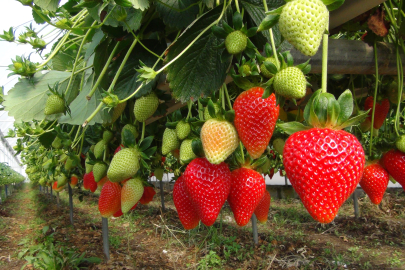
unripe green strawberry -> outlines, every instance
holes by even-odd
[[[251,68],[248,64],[244,64],[243,66],[242,64],[242,70],[245,75],[250,75],[251,73]]]
[[[284,148],[285,144],[285,141],[283,139],[279,138],[278,138],[273,141],[273,147],[281,156],[283,153]]]
[[[86,158],[85,163],[85,171],[87,175],[88,173],[92,172],[93,168],[94,165],[86,163],[90,161],[89,158]]]
[[[159,104],[159,100],[155,93],[151,91],[151,93],[136,100],[135,104],[134,109],[135,118],[140,122],[144,122],[150,117],[154,114]]]
[[[178,122],[176,126],[176,133],[179,140],[183,140],[189,135],[191,131],[191,127],[189,123],[188,123],[183,120],[179,122]]]
[[[95,146],[94,151],[94,155],[96,159],[101,159],[103,157],[104,151],[106,147],[106,142],[104,140],[100,140]]]
[[[267,78],[271,78],[275,75],[274,74],[267,70],[267,69],[264,64],[265,60],[266,61],[273,63],[276,67],[277,66],[277,62],[275,58],[273,57],[270,57],[266,58],[260,66],[260,69],[263,76]]]
[[[137,178],[131,179],[125,182],[122,188],[121,193],[121,209],[124,214],[128,212],[141,198],[143,194],[144,190],[144,188],[141,180],[138,176]]]
[[[135,148],[125,148],[115,154],[108,169],[107,176],[111,182],[119,182],[127,179],[131,177],[137,173],[140,167],[139,161],[140,155],[139,150]]]
[[[65,111],[65,103],[63,99],[57,95],[55,94],[53,94],[49,96],[46,102],[44,113],[45,115],[49,115],[53,114],[62,113]]]
[[[225,40],[225,46],[229,54],[238,54],[244,51],[247,45],[247,36],[243,33],[241,31],[237,30],[232,32],[228,34]]]
[[[276,74],[274,78],[274,89],[276,93],[288,99],[299,99],[305,96],[306,92],[306,84],[307,84],[305,76],[299,68],[295,67],[287,67]],[[297,1],[299,0],[294,0]]]
[[[57,183],[57,188],[64,187],[62,186],[66,185],[67,181],[67,177],[63,174],[61,174],[56,177]]]
[[[104,176],[106,176],[108,168],[108,165],[103,162],[97,162],[93,167],[93,173],[95,182],[99,182]]]
[[[399,150],[403,153],[405,153],[405,135],[401,135],[403,136],[400,136],[398,140],[396,142],[396,146],[398,149]]]
[[[61,138],[57,137],[55,137],[54,141],[52,143],[52,147],[56,149],[61,149],[62,147],[62,142]]]
[[[317,51],[329,21],[329,12],[324,3],[320,0],[294,0],[288,2],[284,7],[281,13],[279,21],[279,28],[282,36],[298,50],[305,55],[309,56],[313,56]]]
[[[193,151],[192,148],[192,141],[191,139],[187,139],[182,142],[180,148],[180,163],[182,164],[189,163],[192,159],[196,158],[196,156]]]
[[[59,158],[59,162],[63,163],[63,162],[67,161],[68,157],[66,154],[62,154]]]
[[[122,128],[121,135],[121,143],[125,142],[124,141],[124,134],[125,130],[129,130],[134,136],[135,139],[137,139],[139,135],[139,133],[137,129],[134,125],[128,124],[127,124]]]
[[[71,157],[68,157],[65,164],[65,169],[66,171],[70,171],[72,169],[76,166],[78,165],[73,163],[75,163],[75,158]],[[78,156],[79,161],[80,160],[80,156]]]
[[[394,104],[398,104],[398,86],[397,81],[393,81],[388,87],[387,94],[390,101],[390,102]],[[401,102],[405,100],[405,92],[404,90],[402,91]]]
[[[166,155],[173,150],[178,149],[180,144],[179,142],[176,134],[176,130],[172,129],[166,128],[163,135],[162,144],[162,154],[165,155]]]
[[[114,136],[113,132],[109,130],[105,130],[103,133],[103,141],[106,143],[110,142],[112,140]]]
[[[207,120],[212,119],[211,115],[209,113],[208,107],[205,107],[204,112],[204,119]],[[217,103],[214,103],[215,113],[217,114],[219,113],[221,108],[220,107]]]

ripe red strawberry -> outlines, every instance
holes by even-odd
[[[314,128],[297,132],[291,135],[286,142],[283,155],[283,162],[287,176],[308,211],[314,219],[322,223],[329,223],[333,220],[342,204],[354,191],[362,176],[365,161],[363,148],[356,138],[356,137],[342,130],[334,130],[326,128]]]
[[[228,167],[228,165],[223,162],[217,165],[210,163],[206,158],[197,158],[189,163],[184,174],[186,189],[201,220],[207,227],[213,225],[219,213],[229,194],[231,185],[231,173]]]
[[[173,188],[173,201],[177,211],[180,220],[184,228],[188,230],[195,228],[199,223],[200,219],[197,212],[194,207],[193,203],[190,198],[186,190],[184,178],[182,175],[176,181]]]
[[[389,100],[386,98],[376,103],[374,119],[374,123],[373,128],[377,129],[381,128],[386,118],[389,111],[390,105]],[[365,101],[364,107],[366,111],[370,109],[368,118],[371,122],[372,118],[373,108],[373,104],[374,98],[370,95]]]
[[[144,188],[144,192],[140,200],[140,203],[144,205],[145,205],[152,201],[154,196],[156,193],[156,191],[152,188],[154,187],[147,186],[145,187]]]
[[[239,140],[237,132],[234,126],[230,122],[223,120],[214,119],[210,119],[205,122],[201,130],[201,134],[200,134],[203,147],[206,157],[208,161],[214,164],[219,164],[225,160],[228,156],[232,154],[239,144]]]
[[[120,208],[121,210],[121,187],[118,183],[114,183],[109,181],[104,184],[104,185],[101,191],[99,199],[98,206],[100,213],[102,217],[108,218],[112,216],[116,213],[117,213]]]
[[[228,201],[235,218],[236,223],[240,226],[245,226],[249,221],[260,201],[263,196],[265,189],[265,182],[263,176],[254,170],[247,168],[240,168],[232,171],[231,185],[231,189],[228,197]]]
[[[140,199],[143,196],[144,188],[141,180],[138,176],[137,178],[131,179],[125,182],[122,188],[121,197],[121,208],[123,213],[127,213]]]
[[[64,185],[58,188],[57,185],[59,183],[55,182],[54,182],[52,186],[52,188],[55,192],[59,192],[63,190],[65,186]]]
[[[78,176],[73,174],[71,177],[70,186],[73,188],[77,185],[78,181]]]
[[[388,172],[394,179],[396,181],[401,184],[401,185],[405,191],[405,154],[398,150],[394,150],[392,149],[383,155],[382,161],[383,165]]]
[[[119,217],[123,215],[123,213],[121,209],[121,208],[112,216],[115,217]],[[130,210],[134,210],[136,207],[138,203],[134,205]]]
[[[369,197],[373,204],[377,205],[381,203],[384,194],[387,188],[389,180],[389,175],[387,171],[380,165],[378,163],[369,165],[364,168],[363,176],[360,182],[360,185],[365,192]]]
[[[270,208],[271,198],[270,194],[268,190],[265,190],[264,194],[254,212],[259,222],[263,223],[267,223],[266,222],[268,218],[268,213]]]
[[[89,172],[91,173],[86,173],[83,177],[83,187],[85,190],[89,190],[94,193],[97,188],[97,183],[95,181],[94,177],[93,172]]]
[[[266,149],[272,136],[279,113],[279,105],[276,106],[276,99],[274,94],[271,94],[267,99],[261,99],[265,89],[259,87],[254,87],[240,94],[236,99],[233,106],[235,113],[235,118],[234,123],[240,139],[252,158],[256,159],[260,157]]]

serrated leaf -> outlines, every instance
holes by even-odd
[[[216,47],[223,41],[217,38],[209,28],[183,55],[167,68],[167,79],[175,97],[181,101],[185,102],[192,98],[196,99],[203,95],[208,96],[219,89],[225,80],[227,69],[230,63],[229,61],[221,62],[221,54],[223,50]],[[173,59],[179,54],[210,24],[217,20],[222,11],[222,6],[218,6],[200,17],[187,29],[171,47],[167,55],[166,63]]]
[[[34,3],[43,9],[46,10],[53,12],[56,12],[58,7],[59,1],[61,0],[34,0]]]
[[[340,125],[344,122],[347,121],[352,114],[353,110],[353,99],[351,91],[348,89],[342,93],[339,97],[338,100],[340,108],[340,112],[338,120],[338,125]]]
[[[149,136],[145,138],[144,138],[139,147],[140,151],[142,151],[142,152],[149,148],[152,142],[153,142],[154,136]]]
[[[144,10],[148,8],[149,6],[149,1],[147,0],[128,0],[134,5],[132,6],[136,9],[139,9],[143,11]]]
[[[138,9],[128,8],[125,9],[127,13],[126,23],[122,22],[120,22],[120,24],[125,30],[129,32],[133,31],[135,32],[140,28],[142,19],[142,11]]]
[[[285,123],[278,123],[277,126],[283,130],[286,133],[290,135],[291,135],[296,132],[307,130],[313,127],[308,126],[304,126],[302,123],[298,122],[289,122]]]
[[[257,32],[259,32],[270,29],[271,28],[278,23],[280,15],[267,15],[260,24],[257,30]]]
[[[40,8],[39,7],[34,5],[32,8],[32,15],[34,19],[35,23],[39,24],[43,24],[47,22],[43,19],[43,17],[44,17],[49,19],[47,15],[43,14]],[[43,16],[42,18],[38,13],[41,13]]]
[[[3,104],[9,115],[14,117],[16,121],[21,121],[42,120],[45,118],[44,109],[47,98],[47,94],[50,93],[48,86],[53,86],[57,82],[67,79],[71,74],[70,72],[52,71],[46,72],[38,72],[31,78],[21,78],[19,82],[11,89],[5,97]],[[54,119],[62,114],[46,117],[50,120]]]
[[[179,30],[184,28],[193,22],[198,14],[199,10],[198,5],[195,4],[200,1],[194,0],[162,0],[154,2],[156,6],[158,12],[160,16],[163,20],[165,24],[175,28]]]
[[[94,73],[86,80],[86,84],[84,85],[83,89],[75,99],[70,105],[71,112],[71,116],[67,115],[61,117],[59,120],[60,123],[65,123],[73,125],[79,125],[83,124],[86,119],[93,113],[98,106],[102,98],[101,93],[97,89],[94,95],[90,100],[87,100],[86,97],[92,87],[94,80]],[[106,123],[111,121],[112,112],[109,114],[107,110],[103,110],[97,114],[88,125],[93,125],[96,123]]]

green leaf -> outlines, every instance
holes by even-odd
[[[148,8],[149,6],[149,1],[147,0],[128,0],[134,5],[132,6],[136,9],[139,9],[143,11],[144,10]]]
[[[193,139],[192,144],[192,150],[195,155],[199,157],[203,157],[205,155],[204,152],[202,145],[202,143],[200,139]]]
[[[153,142],[154,136],[149,136],[145,138],[144,139],[141,143],[139,147],[140,151],[142,151],[142,152],[149,148],[152,142]]]
[[[95,52],[96,47],[99,45],[101,41],[105,36],[102,30],[99,29],[98,28],[93,36],[91,43],[87,46],[87,49],[84,58],[85,62],[86,61],[90,58],[90,56],[94,54]]]
[[[47,94],[50,93],[48,86],[52,86],[56,83],[68,78],[71,74],[70,72],[52,71],[46,72],[38,72],[31,78],[21,78],[19,82],[11,89],[5,97],[3,104],[9,116],[13,116],[16,121],[23,121],[42,120],[45,118],[44,111],[45,105],[47,98]],[[53,120],[61,114],[49,116],[46,119]]]
[[[218,90],[225,80],[228,66],[229,67],[230,62],[221,62],[221,54],[223,50],[216,47],[223,41],[219,39],[208,29],[187,51],[167,68],[167,79],[172,90],[174,97],[183,102],[187,101],[191,98],[197,99],[201,96],[210,96],[213,92]],[[172,44],[167,54],[166,63],[170,62],[178,55],[210,24],[217,20],[222,11],[223,6],[218,6],[200,17],[182,34],[176,42]]]
[[[42,145],[46,148],[51,148],[51,145],[56,136],[56,133],[52,132],[47,132],[38,137],[38,139]]]
[[[65,52],[60,51],[51,61],[53,70],[62,71],[71,70],[73,69],[73,65],[75,61],[75,56],[73,53],[73,51],[67,50],[69,51]]]
[[[279,19],[280,15],[267,15],[260,24],[257,30],[257,32],[258,32],[270,29],[275,25],[277,24]]]
[[[34,3],[43,9],[46,10],[53,12],[56,12],[58,7],[59,1],[61,0],[34,0]]]
[[[195,4],[200,1],[194,0],[160,0],[154,2],[156,6],[157,11],[163,20],[165,24],[170,26],[179,30],[184,28],[190,25],[195,19],[198,14],[199,10],[198,5]]]
[[[340,125],[344,122],[347,121],[352,114],[353,112],[353,99],[351,91],[348,89],[342,93],[339,97],[338,100],[340,107],[340,112],[338,120],[338,125]]]
[[[142,15],[142,11],[138,9],[128,8],[125,9],[127,13],[126,23],[122,22],[120,22],[120,24],[125,30],[129,32],[133,31],[135,32],[139,29],[141,25]]]
[[[129,129],[125,129],[124,131],[123,138],[123,143],[125,147],[131,147],[135,146],[136,143],[135,138],[133,134]]]
[[[345,0],[322,0],[322,1],[327,7],[329,11],[329,12],[339,8],[342,4],[343,5]]]
[[[291,135],[296,132],[307,130],[313,127],[309,126],[304,126],[302,123],[298,122],[287,122],[285,123],[279,123],[276,125],[280,128],[286,133],[290,135]]]
[[[61,117],[59,120],[60,123],[67,123],[73,125],[79,125],[83,124],[86,119],[93,113],[98,106],[102,97],[100,91],[97,89],[94,95],[89,101],[86,97],[92,87],[94,80],[94,74],[92,74],[86,81],[85,79],[86,84],[84,85],[83,89],[75,99],[70,105],[71,112],[71,116],[67,115]],[[97,114],[89,124],[89,125],[93,125],[96,123],[111,122],[111,116],[106,109]]]
[[[115,0],[115,3],[120,6],[125,7],[130,7],[134,6],[132,4],[129,0]]]
[[[42,10],[39,7],[34,5],[32,8],[32,15],[34,19],[34,21],[38,24],[43,24],[47,22],[39,15],[37,14],[40,13],[44,16],[43,17],[50,19],[49,18],[47,15],[43,14]]]

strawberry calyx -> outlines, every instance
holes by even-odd
[[[353,111],[353,99],[351,91],[349,89],[343,92],[337,100],[335,98],[331,93],[322,93],[322,89],[318,89],[310,98],[304,110],[304,118],[308,125],[306,126],[298,122],[291,122],[278,124],[278,126],[290,135],[296,132],[306,130],[313,128],[327,128],[335,130],[340,130],[350,126],[359,124],[367,118],[368,112],[361,111],[358,115],[351,118],[350,117]]]

